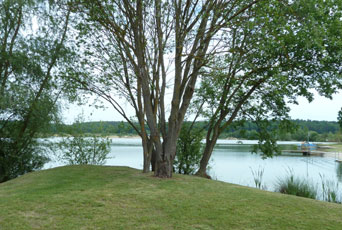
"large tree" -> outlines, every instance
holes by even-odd
[[[81,33],[93,37],[88,44],[84,45],[85,54],[89,54],[88,62],[84,62],[79,72],[96,67],[96,71],[90,71],[97,76],[95,82],[93,76],[87,79],[85,74],[78,74],[76,82],[81,82],[82,88],[89,90],[104,98],[132,124],[125,113],[113,91],[126,98],[133,107],[139,121],[138,133],[142,136],[144,151],[144,171],[148,171],[151,147],[156,152],[155,175],[161,177],[172,177],[172,165],[176,152],[176,144],[185,114],[189,106],[200,71],[214,55],[220,49],[218,45],[222,39],[222,29],[228,29],[229,23],[233,21],[238,21],[242,13],[260,1],[243,1],[239,0],[229,1],[212,0],[202,1],[162,1],[158,0],[152,1],[96,1],[73,1],[72,8],[83,16],[84,20],[78,27]],[[145,149],[147,139],[152,143],[150,150]],[[145,119],[150,132],[144,134]],[[167,94],[171,95],[171,99],[167,98]],[[170,103],[165,102],[169,99]]]
[[[58,75],[65,71],[63,63],[70,62],[68,49],[64,45],[66,40],[70,11],[57,11],[52,1],[18,0],[5,0],[0,2],[0,183],[28,172],[41,168],[47,159],[42,148],[37,141],[36,135],[44,130],[56,116],[58,107],[57,103],[61,90],[57,87],[59,83],[57,79]]]
[[[206,151],[210,153],[209,157],[219,135],[234,119],[249,116],[257,118],[265,129],[264,119],[267,114],[285,118],[287,110],[283,97],[287,95],[290,101],[295,101],[295,95],[311,96],[307,89],[318,88],[322,94],[329,95],[335,90],[331,85],[339,83],[336,79],[338,55],[330,57],[328,53],[339,47],[339,42],[326,36],[335,33],[333,26],[338,27],[339,1],[280,1],[242,0],[222,1],[218,0],[196,1],[163,1],[159,0],[143,1],[109,0],[105,1],[75,0],[69,5],[81,16],[77,28],[80,34],[80,51],[85,58],[75,73],[75,82],[80,84],[80,88],[93,92],[111,103],[114,108],[135,128],[142,138],[144,153],[144,172],[148,171],[152,152],[156,152],[155,175],[161,177],[172,177],[172,165],[176,152],[176,144],[182,124],[200,76],[214,76],[213,80],[204,79],[203,83],[211,81],[216,84],[211,101],[213,110],[211,116]],[[119,97],[126,99],[133,108],[139,122],[135,125],[128,116]],[[274,145],[274,141],[264,135],[263,139],[271,140],[269,144]],[[332,18],[336,25],[330,26]],[[149,133],[145,128],[145,123],[149,127]]]
[[[216,57],[214,61],[203,75],[200,89],[195,102],[199,104],[203,114],[207,116],[209,121],[205,147],[197,175],[206,176],[206,169],[215,144],[221,133],[231,125],[233,121],[254,120],[258,126],[258,133],[259,143],[255,150],[259,149],[266,156],[271,156],[278,151],[276,143],[277,138],[275,130],[271,130],[268,124],[271,119],[283,121],[279,123],[288,125],[289,111],[288,103],[296,103],[296,96],[305,96],[310,102],[313,98],[312,89],[317,90],[321,95],[329,97],[340,89],[342,81],[340,65],[341,57],[341,38],[342,34],[341,11],[340,5],[335,1],[280,1],[276,2],[259,4],[252,9],[245,11],[243,20],[231,25],[223,44],[226,48],[224,54]]]

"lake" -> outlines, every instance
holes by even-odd
[[[262,159],[260,155],[255,154],[251,154],[251,148],[257,141],[243,141],[243,144],[239,144],[234,140],[219,140],[217,145],[214,150],[210,163],[210,168],[209,173],[213,179],[247,186],[254,187],[254,178],[252,172],[263,170],[262,184],[267,190],[274,191],[275,185],[280,178],[284,178],[291,170],[295,176],[308,179],[318,186],[321,186],[321,175],[334,183],[338,183],[340,188],[342,188],[342,164],[335,162],[335,158],[330,158],[315,156],[285,155],[278,156],[266,159]],[[111,150],[106,165],[119,166],[127,166],[139,169],[143,169],[143,158],[141,140],[137,138],[112,138]],[[277,142],[285,149],[295,149],[300,142]],[[64,165],[56,159],[46,164],[44,168],[49,168]]]

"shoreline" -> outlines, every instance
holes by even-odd
[[[105,138],[127,138],[136,139],[141,137],[138,135],[121,135],[123,136],[115,135],[107,135],[109,136],[105,136]]]
[[[340,162],[342,162],[342,152],[325,152],[323,153],[323,157],[325,157],[335,159],[335,161]]]
[[[313,152],[311,156],[318,156],[335,159],[337,161],[342,162],[342,145],[337,143],[325,142],[318,143],[323,145],[317,153]],[[105,138],[116,139],[138,139],[142,138],[138,135],[106,135],[108,136],[104,136]],[[233,138],[223,138],[217,140],[226,141],[233,141],[240,142],[242,143],[235,143],[238,144],[246,144],[242,142],[249,142],[254,141],[256,140],[249,140]],[[48,137],[46,138],[60,137],[62,136],[58,136],[54,135],[55,136]],[[299,141],[287,141],[290,142],[301,142]],[[286,141],[279,141],[282,142],[288,142]],[[325,151],[329,149],[330,151]],[[219,144],[221,143],[216,143]],[[247,143],[250,144],[252,143]]]

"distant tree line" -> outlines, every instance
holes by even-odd
[[[292,120],[295,127],[292,132],[286,132],[279,130],[278,135],[279,140],[288,141],[292,140],[299,141],[341,141],[341,135],[338,123],[333,121],[324,121],[302,120]],[[107,121],[103,122],[84,122],[80,124],[79,130],[84,133],[104,135],[131,136],[138,134],[136,132],[129,123],[122,121]],[[254,121],[245,121],[242,126],[236,123],[223,131],[220,138],[232,138],[254,140],[258,139],[258,127]],[[64,125],[56,125],[52,126],[48,133],[44,134],[48,136],[53,135],[61,135],[70,133],[70,130],[74,129],[75,124],[69,125],[62,124]],[[196,129],[202,129],[203,131],[207,131],[207,121],[199,121],[195,123]],[[278,127],[278,122],[275,121],[270,123],[269,130],[274,129]],[[146,128],[149,133],[148,126]]]

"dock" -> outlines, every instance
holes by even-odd
[[[312,150],[282,150],[283,153],[299,153],[303,155],[304,156],[322,156],[327,152]]]

